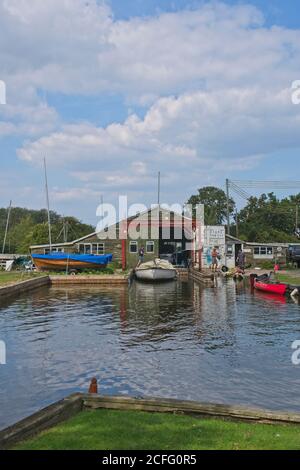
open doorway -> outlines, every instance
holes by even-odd
[[[237,266],[238,262],[237,264],[237,259],[239,251],[242,250],[242,244],[237,244],[233,245],[235,246],[235,266]]]

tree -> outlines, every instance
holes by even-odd
[[[199,189],[198,194],[190,197],[187,204],[191,204],[193,208],[198,204],[204,204],[205,216],[205,224],[210,225],[223,225],[227,218],[227,198],[225,193],[222,189],[215,187],[211,186],[207,186]],[[230,216],[232,216],[234,212],[235,208],[235,202],[231,197],[229,200],[229,208]]]
[[[296,207],[300,199],[300,195],[293,196],[280,200],[273,193],[263,194],[259,197],[251,197],[248,201],[247,205],[238,214],[241,238],[251,242],[260,242],[264,243],[271,242],[295,242],[297,239],[295,235],[296,213]]]
[[[12,208],[6,247],[6,252],[21,254],[28,254],[30,245],[48,244],[49,240],[47,217],[47,211],[44,209],[38,211],[21,208]],[[64,218],[55,212],[51,211],[52,243],[62,243],[66,240],[64,235],[67,235],[67,241],[71,241],[75,239],[80,238],[94,231],[94,227],[83,223],[74,217],[68,217]],[[0,209],[0,246],[2,247],[5,231],[7,216],[7,209]],[[64,234],[64,223],[68,227]]]

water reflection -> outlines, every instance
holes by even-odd
[[[291,343],[300,337],[300,308],[291,302],[259,293],[251,294],[243,283],[220,282],[217,289],[203,288],[195,282],[178,282],[157,285],[133,283],[130,288],[43,288],[12,301],[7,300],[0,305],[0,339],[6,340],[8,365],[0,368],[0,427],[3,427],[53,401],[77,390],[86,391],[90,377],[97,376],[101,381],[101,392],[111,394],[150,395],[228,403],[249,404],[259,406],[300,410],[298,395],[300,380],[300,369],[291,364]]]

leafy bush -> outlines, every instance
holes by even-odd
[[[275,265],[275,262],[269,261],[265,261],[260,264],[260,266],[261,268],[267,270],[273,270]]]

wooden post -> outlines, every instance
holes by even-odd
[[[230,234],[230,208],[229,197],[230,199],[229,190],[229,179],[226,179],[226,191],[227,209],[227,232],[229,236]]]
[[[89,393],[92,394],[98,394],[98,385],[96,377],[95,379],[94,377],[91,381],[89,389]]]
[[[122,239],[122,270],[125,271],[127,266],[126,259],[126,239]]]
[[[7,237],[9,225],[10,217],[12,206],[12,201],[10,201],[10,206],[9,204],[7,219],[5,232],[3,244],[2,253],[3,255],[5,252],[5,250]]]

